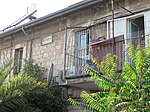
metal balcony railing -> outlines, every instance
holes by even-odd
[[[85,76],[86,74],[84,70],[84,68],[85,64],[89,63],[89,65],[91,60],[89,52],[89,48],[86,49],[74,50],[74,52],[70,52],[66,54],[66,58],[67,62],[66,67],[67,72],[66,73],[67,77],[76,77]]]
[[[74,52],[70,52],[66,54],[67,60],[66,68],[67,72],[67,77],[79,77],[88,75],[84,72],[83,68],[84,69],[85,64],[91,64],[92,66],[91,60],[94,59],[98,60],[99,62],[104,61],[105,61],[106,57],[107,53],[114,54],[118,55],[121,58],[126,60],[127,61],[131,61],[128,58],[128,56],[126,46],[129,43],[131,43],[135,45],[136,47],[139,44],[143,46],[145,46],[146,38],[148,38],[148,36],[141,36],[143,35],[136,37],[124,39],[124,36],[122,35],[114,38],[114,43],[116,44],[113,44],[113,42],[112,38],[110,39],[102,40],[95,42],[91,43],[89,48],[86,49],[74,50]],[[117,65],[120,70],[122,69],[122,62],[118,60],[116,60]],[[113,47],[115,47],[115,52],[113,52]]]

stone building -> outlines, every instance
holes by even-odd
[[[112,20],[112,13],[111,0],[84,0],[80,2],[66,8],[51,14],[45,16],[27,23],[5,31],[0,33],[0,63],[5,59],[9,58],[11,59],[18,60],[18,65],[16,71],[13,71],[16,73],[20,71],[23,59],[32,58],[34,62],[39,64],[45,71],[45,79],[49,72],[49,68],[53,63],[53,74],[51,74],[54,80],[58,82],[62,86],[66,88],[66,92],[68,97],[79,98],[80,93],[83,89],[89,92],[94,92],[98,90],[98,88],[91,80],[89,76],[83,70],[84,64],[90,64],[91,59],[95,58],[101,61],[105,59],[106,52],[112,53],[112,42],[113,30],[115,38],[114,41],[116,44],[115,49],[117,54],[125,58],[125,46],[129,41],[132,43],[137,45],[139,43],[145,45],[149,44],[146,41],[150,34],[150,0],[115,0],[114,7],[114,22]],[[69,112],[80,112],[80,109],[69,106],[68,109]],[[113,23],[114,23],[114,31],[113,28]],[[104,49],[104,46],[108,48]]]

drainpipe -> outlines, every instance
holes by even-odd
[[[65,76],[66,72],[65,67],[66,69],[66,55],[67,51],[66,53],[67,47],[67,27],[66,25],[65,30],[64,43],[64,58],[63,62],[64,60],[63,71],[63,77]],[[64,79],[65,78],[63,78],[63,79]]]
[[[27,42],[31,43],[29,44],[30,48],[29,55],[29,59],[33,58],[32,57],[32,40],[25,31],[23,26],[22,29],[22,30],[27,39]]]
[[[13,47],[12,36],[11,37],[11,50],[10,55],[10,59],[12,59],[12,53]]]
[[[114,0],[111,0],[112,12],[112,47],[113,45],[112,50],[113,54],[116,54],[115,42],[114,33]]]

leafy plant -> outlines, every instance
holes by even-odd
[[[117,65],[115,59],[119,59],[120,58],[114,55],[108,54],[106,58],[106,61],[100,63],[95,60],[93,60],[93,64],[97,67],[96,69],[89,66],[85,66],[85,71],[91,75],[91,77],[96,84],[100,87],[101,91],[99,92],[90,94],[85,91],[81,92],[81,97],[86,103],[81,102],[74,100],[70,98],[68,100],[71,104],[77,106],[82,107],[86,110],[91,110],[94,112],[123,112],[127,111],[148,112],[150,111],[150,47],[144,48],[143,49],[140,45],[135,49],[136,48],[132,45],[130,43],[127,47],[128,51],[127,51],[130,58],[131,62],[126,62],[128,61],[121,60],[123,65],[122,71],[120,74],[118,71]]]
[[[35,65],[33,60],[25,60],[24,63],[23,67],[21,71],[24,75],[29,75],[33,77],[36,77],[38,80],[37,84],[40,85],[36,87],[31,91],[26,93],[23,97],[27,99],[28,105],[29,105],[35,108],[39,108],[42,112],[55,112],[53,111],[60,112],[64,112],[64,100],[61,93],[62,93],[62,89],[58,86],[48,86],[47,83],[43,82],[42,79],[42,75],[43,75],[41,70],[39,66],[36,63]]]
[[[64,105],[65,101],[63,97],[62,96],[62,89],[58,86],[50,86],[52,87],[41,89],[43,90],[36,89],[33,91],[25,95],[26,99],[27,97],[28,103],[29,103],[33,106],[31,107],[37,107],[43,112],[64,112]]]
[[[11,61],[7,61],[9,60],[5,61],[4,61],[2,65],[0,67],[0,112],[11,112],[13,111],[18,112],[23,112],[22,110],[19,111],[18,106],[21,109],[21,108],[25,110],[24,112],[39,112],[41,110],[34,108],[25,106],[26,103],[27,105],[27,101],[23,96],[24,94],[32,90],[33,90],[33,88],[37,86],[36,83],[37,79],[33,77],[22,75],[24,74],[13,75],[11,76],[10,74],[12,70],[15,67],[11,67]]]
[[[25,58],[23,66],[21,70],[22,74],[26,74],[32,76],[32,77],[36,77],[38,80],[42,80],[42,78],[43,74],[41,69],[39,65],[38,67],[38,64],[34,64],[34,61],[31,59],[28,60],[26,59]]]

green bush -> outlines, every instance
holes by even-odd
[[[38,64],[34,64],[34,61],[31,59],[28,60],[26,59],[25,58],[23,66],[21,70],[22,74],[25,74],[26,76],[26,74],[36,78],[39,80],[42,80],[43,74],[41,69],[39,65],[38,67]]]
[[[62,89],[58,86],[52,86],[48,88],[46,88],[44,89],[39,91],[39,89],[37,89],[33,91],[30,93],[26,94],[26,96],[25,96],[27,99],[29,104],[36,108],[37,107],[43,112],[64,112],[64,103],[65,101],[63,97],[62,96]]]
[[[94,82],[99,86],[102,91],[95,93],[90,94],[85,91],[84,90],[81,94],[81,98],[87,103],[84,103],[74,100],[70,98],[68,99],[70,103],[76,106],[82,107],[86,110],[91,110],[94,112],[150,112],[150,46],[146,48],[141,48],[143,47],[139,46],[135,49],[136,48],[132,45],[130,43],[127,47],[127,52],[131,62],[129,62],[122,60],[123,66],[122,71],[118,73],[118,68],[115,59],[119,59],[120,58],[114,55],[108,54],[105,61],[100,63],[98,61],[94,60],[93,59],[93,63],[97,68],[95,69],[90,66],[85,66],[85,68],[86,72],[90,74]]]
[[[16,67],[12,66],[14,67],[11,67],[12,63],[12,61],[6,60],[6,62],[5,60],[1,66],[0,64],[0,112],[40,112],[40,110],[29,105],[26,104],[28,104],[27,100],[23,97],[24,95],[25,94],[32,91],[35,87],[40,86],[36,84],[37,80],[37,79],[33,77],[25,75],[24,75],[20,73],[18,75],[14,75],[10,76],[11,71]]]
[[[64,112],[63,106],[64,102],[62,95],[62,91],[60,87],[58,86],[53,86],[49,88],[46,83],[42,82],[40,77],[41,76],[41,72],[40,68],[37,64],[33,64],[33,61],[29,60],[25,60],[27,61],[25,62],[22,70],[18,75],[14,75],[10,76],[11,71],[16,67],[11,67],[12,63],[9,61],[4,61],[4,62],[0,67],[0,112]]]
[[[58,86],[51,86],[49,87],[46,83],[42,82],[42,76],[43,74],[40,68],[36,63],[35,65],[33,60],[25,60],[24,63],[23,67],[21,71],[23,74],[27,74],[33,77],[36,77],[38,80],[38,84],[42,86],[37,86],[34,90],[29,93],[25,94],[24,96],[27,100],[28,101],[28,105],[32,105],[32,107],[40,109],[43,112],[64,112],[64,108],[63,103],[64,105],[64,100],[62,96],[62,89]]]

